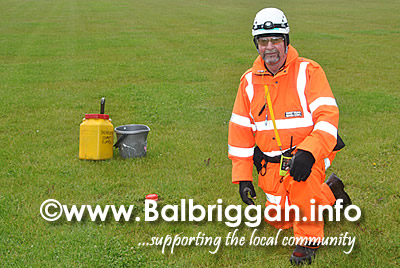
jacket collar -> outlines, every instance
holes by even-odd
[[[264,61],[260,55],[259,55],[255,61],[253,65],[252,70],[253,74],[258,75],[272,75],[266,68],[264,64]],[[296,49],[290,45],[289,44],[288,50],[287,57],[284,65],[278,72],[275,76],[277,75],[285,69],[294,61],[298,58],[298,53]]]

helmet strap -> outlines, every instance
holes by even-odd
[[[256,47],[257,51],[259,51],[258,48],[257,39],[256,35],[253,39],[253,41]]]

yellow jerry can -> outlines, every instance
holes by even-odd
[[[94,160],[102,160],[109,159],[113,157],[113,144],[114,128],[112,124],[108,114],[104,114],[104,104],[105,100],[102,97],[101,106],[101,114],[86,114],[80,126],[79,158],[79,159]]]

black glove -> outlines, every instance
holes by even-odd
[[[264,154],[257,145],[254,149],[253,162],[256,167],[258,173],[262,170],[263,166],[262,164],[262,160],[264,160]],[[266,169],[266,165],[265,163],[265,167]]]
[[[256,199],[256,193],[254,189],[253,184],[251,181],[240,181],[240,187],[239,191],[241,198],[243,202],[249,205],[254,205],[254,201],[250,198],[248,197],[248,193],[250,193],[250,196],[255,199]]]
[[[312,167],[315,162],[315,160],[313,156],[310,152],[301,150],[298,150],[291,160],[290,164],[289,165],[290,170],[290,174],[294,179],[294,180],[299,182],[302,181],[306,181],[309,176],[311,172]]]

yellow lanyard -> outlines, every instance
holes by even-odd
[[[276,137],[277,143],[279,147],[280,151],[282,151],[282,146],[279,134],[277,129],[276,124],[274,113],[273,111],[271,98],[269,93],[269,89],[267,85],[266,84],[264,85],[266,98],[267,100],[267,104],[271,117],[272,123],[273,121],[274,132]]]

